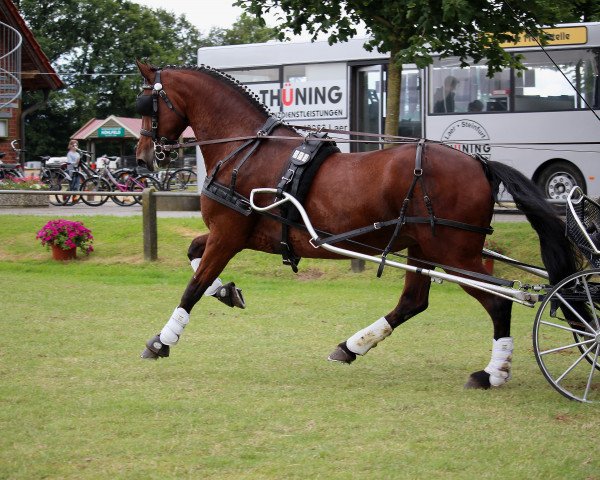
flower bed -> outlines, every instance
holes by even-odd
[[[0,190],[10,190],[15,192],[8,194],[0,194],[0,207],[49,207],[49,197],[46,195],[31,195],[24,192],[34,190],[46,190],[49,188],[40,182],[39,178],[35,177],[27,177],[25,178],[17,178],[9,180],[0,181]]]

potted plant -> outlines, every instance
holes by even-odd
[[[14,193],[0,195],[0,207],[31,207],[48,206],[49,200],[48,195],[31,195],[23,192],[34,190],[47,190],[48,186],[42,183],[38,177],[32,176],[22,178],[16,177],[0,180],[0,190],[9,190]]]
[[[504,248],[500,245],[492,240],[486,239],[484,244],[484,248],[500,254],[505,254]],[[484,266],[489,273],[493,275],[494,267],[494,258],[484,256],[483,261]]]
[[[76,258],[77,247],[87,255],[93,251],[93,236],[90,230],[85,227],[81,222],[58,219],[49,221],[37,232],[36,239],[40,240],[42,245],[52,249],[53,258],[57,260],[64,260]]]

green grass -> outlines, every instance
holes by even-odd
[[[231,309],[211,299],[203,299],[192,313],[191,322],[170,358],[151,363],[138,359],[145,340],[161,328],[177,304],[191,273],[185,254],[189,242],[203,227],[198,219],[159,219],[159,262],[144,264],[141,245],[141,218],[82,217],[95,234],[96,253],[73,262],[56,263],[33,237],[48,218],[0,215],[0,285],[2,312],[0,319],[0,479],[95,479],[99,478],[166,479],[409,479],[432,478],[599,479],[598,406],[570,402],[550,388],[536,365],[531,344],[532,309],[515,305],[513,327],[515,350],[512,382],[491,392],[462,389],[468,374],[487,365],[491,346],[491,323],[480,306],[453,284],[433,285],[429,310],[404,325],[378,347],[350,366],[328,363],[325,356],[340,342],[394,308],[401,290],[403,273],[389,268],[379,280],[372,265],[361,275],[349,272],[349,262],[302,261],[299,276],[280,264],[280,258],[246,251],[233,260],[221,277],[226,281],[234,280],[243,288],[248,304],[247,310]],[[505,246],[509,255],[537,264],[534,235],[527,224],[498,224],[493,239]],[[501,270],[508,278],[523,278],[520,272]]]

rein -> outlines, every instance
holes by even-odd
[[[298,130],[312,131],[318,133],[333,133],[341,135],[346,135],[379,138],[383,140],[359,140],[335,138],[336,143],[345,143],[404,144],[417,143],[420,139],[409,137],[404,137],[391,135],[352,131],[317,128],[309,126],[294,126],[280,122],[280,124]],[[219,144],[233,142],[261,139],[296,140],[303,137],[291,136],[275,136],[266,134],[261,130],[254,135],[200,141],[194,140],[187,142],[169,143],[163,147],[165,151],[169,151],[178,149],[198,146]],[[317,141],[332,141],[331,137]]]

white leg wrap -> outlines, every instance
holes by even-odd
[[[486,372],[490,375],[490,384],[493,386],[498,386],[502,385],[511,379],[511,365],[513,349],[513,337],[505,337],[497,340],[493,340],[493,348],[490,362],[484,370]]]
[[[207,288],[207,289],[204,294],[204,296],[212,296],[223,284],[219,277]],[[200,264],[201,260],[201,258],[196,258],[191,261],[191,266],[194,271],[195,272],[198,268]]]
[[[160,341],[166,345],[175,345],[178,341],[185,327],[189,322],[189,314],[181,307],[176,308],[168,322],[165,325],[161,331],[160,336]]]
[[[356,333],[346,341],[347,348],[355,354],[362,355],[366,354],[370,349],[375,347],[379,342],[391,334],[393,330],[385,318],[381,316],[381,318],[369,326],[361,330]]]

